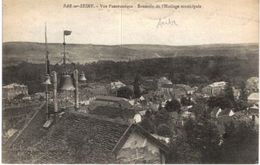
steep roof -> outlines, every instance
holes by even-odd
[[[20,158],[20,160],[14,160],[15,163],[108,163],[115,162],[114,155],[112,154],[112,150],[123,134],[128,127],[128,125],[121,124],[89,117],[77,113],[69,112],[65,112],[56,122],[52,127],[47,130],[43,129],[42,126],[46,120],[40,120],[33,122],[21,137],[17,140],[12,149],[14,151],[19,151],[24,157]],[[38,134],[41,136],[33,136]],[[39,115],[38,118],[42,118]]]
[[[259,81],[259,78],[257,77],[250,77],[246,82],[248,86],[253,85],[257,85]]]
[[[255,101],[259,100],[259,93],[252,93],[248,96],[248,100],[257,100]]]
[[[209,85],[211,87],[221,87],[226,85],[226,82],[225,81],[221,81],[219,82],[215,82]]]
[[[161,77],[158,81],[158,83],[163,84],[172,84],[172,82],[165,77]]]
[[[136,124],[131,124],[133,125],[129,126],[114,148],[113,151],[113,153],[117,154],[118,152],[124,144],[132,132],[136,132],[147,138],[148,140],[157,146],[163,151],[167,153],[168,151],[169,153],[169,151],[168,147],[158,140],[143,128],[140,125]]]
[[[22,84],[13,83],[8,85],[3,86],[3,89],[8,89],[16,87],[28,87]]]
[[[16,141],[9,150],[5,148],[4,151],[8,153],[7,156],[3,156],[6,160],[3,162],[10,163],[116,163],[114,152],[119,150],[121,145],[123,144],[130,134],[130,133],[134,131],[148,138],[148,139],[166,152],[167,148],[139,126],[135,125],[128,126],[128,125],[110,120],[95,118],[79,112],[65,112],[62,116],[58,117],[55,123],[47,130],[42,127],[45,121],[45,112],[43,108],[37,115],[20,137]]]

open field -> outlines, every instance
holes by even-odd
[[[258,44],[219,44],[209,45],[187,46],[178,46],[156,45],[109,45],[111,46],[105,45],[79,44],[68,44],[66,48],[69,54],[68,56],[71,61],[82,64],[88,63],[101,60],[121,61],[136,60],[154,58],[163,58],[183,56],[191,56],[195,57],[208,56],[225,56],[243,58],[243,59],[250,55],[258,55]],[[15,65],[22,62],[39,63],[44,63],[45,53],[45,47],[44,43],[22,42],[8,42],[3,44],[3,66]],[[50,54],[50,58],[51,64],[55,64],[61,60],[62,55],[63,45],[59,43],[49,43],[48,47]]]

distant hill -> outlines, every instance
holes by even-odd
[[[239,58],[247,58],[248,55],[258,55],[258,44],[217,44],[209,45],[187,46],[176,46],[154,45],[110,45],[112,46],[104,45],[80,44],[68,44],[66,49],[69,53],[68,57],[73,62],[82,64],[100,60],[124,61],[133,60],[153,58],[160,58],[182,56],[215,56],[219,55],[224,56],[235,56]],[[3,44],[3,66],[15,65],[20,63],[24,61],[34,63],[44,63],[45,53],[45,47],[44,43],[24,42],[7,42]],[[51,65],[61,61],[62,57],[63,45],[56,43],[49,43],[48,45],[50,56]]]

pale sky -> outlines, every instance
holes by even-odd
[[[3,42],[14,41],[44,42],[44,24],[47,23],[48,33],[48,42],[55,43],[62,43],[62,30],[72,30],[71,36],[66,37],[67,43],[98,44],[106,45],[127,44],[151,44],[174,45],[193,45],[219,43],[258,43],[258,26],[259,22],[258,5],[258,0],[213,0],[183,0],[128,0],[72,0],[3,0]],[[79,4],[93,4],[98,6],[101,4],[123,4],[134,5],[134,9],[111,9],[113,8],[103,9],[97,8],[93,9],[83,8],[63,8],[64,3]],[[149,4],[158,5],[165,4],[182,5],[197,4],[201,5],[201,9],[150,9],[136,8],[136,4]],[[162,25],[158,27],[159,20],[166,22],[171,21],[170,25]]]

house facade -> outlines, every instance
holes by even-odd
[[[222,81],[220,82],[215,82],[203,88],[202,89],[202,93],[207,95],[210,96],[217,96],[223,94],[226,86],[226,82]]]
[[[116,155],[116,158],[119,164],[126,164],[130,163],[139,164],[147,163],[152,164],[158,164],[165,163],[165,156],[164,152],[161,151],[159,147],[152,143],[144,136],[142,136],[136,133],[132,133],[128,138],[124,145],[122,147],[118,152]]]

